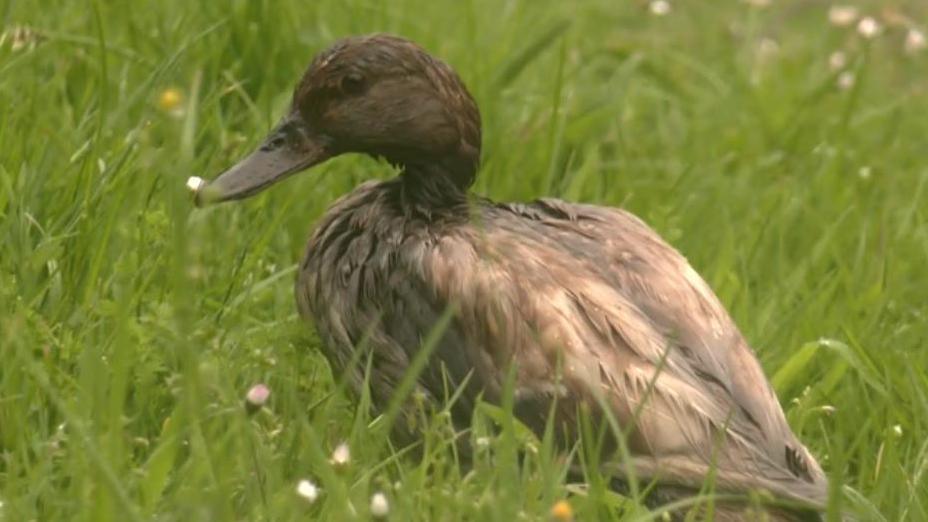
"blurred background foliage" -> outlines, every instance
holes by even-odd
[[[313,55],[341,36],[386,30],[415,40],[457,69],[481,105],[484,123],[483,167],[475,191],[503,201],[550,196],[628,208],[645,219],[686,255],[718,293],[755,347],[798,434],[820,458],[836,485],[835,506],[856,502],[870,520],[928,520],[928,352],[928,163],[928,56],[924,42],[928,5],[922,2],[692,1],[364,1],[232,0],[227,2],[8,0],[0,4],[0,425],[0,520],[279,520],[300,516],[330,520],[365,519],[372,491],[385,491],[394,520],[542,520],[566,496],[579,520],[637,520],[648,515],[632,501],[608,492],[593,472],[588,489],[565,481],[563,458],[511,425],[491,430],[493,415],[478,414],[473,434],[483,447],[470,470],[456,466],[446,417],[426,418],[425,455],[415,458],[387,445],[384,426],[336,389],[311,328],[296,318],[291,284],[309,229],[330,202],[365,179],[394,175],[389,166],[361,156],[340,158],[244,204],[194,210],[183,184],[191,174],[210,178],[250,149],[286,110],[293,86]],[[266,382],[272,397],[255,416],[241,406],[246,389]],[[312,504],[294,490],[302,478],[318,483],[322,495]],[[344,440],[353,452],[348,466],[332,465],[329,453]]]

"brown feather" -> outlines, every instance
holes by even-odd
[[[603,462],[621,477],[630,464],[639,478],[659,483],[654,498],[666,500],[697,492],[713,470],[719,492],[767,491],[783,499],[824,506],[828,484],[822,469],[791,431],[775,395],[751,349],[714,293],[684,258],[638,218],[621,210],[546,199],[529,204],[499,204],[467,195],[480,159],[480,115],[473,100],[453,70],[411,42],[385,34],[343,40],[315,58],[295,91],[292,110],[259,151],[211,183],[213,200],[245,198],[293,172],[349,151],[382,157],[402,169],[399,177],[383,182],[367,182],[337,201],[322,217],[309,242],[295,288],[301,314],[315,324],[332,367],[359,389],[364,382],[356,351],[363,343],[373,365],[370,380],[375,408],[384,408],[432,328],[449,307],[455,312],[417,383],[421,394],[440,401],[447,382],[467,385],[455,407],[455,421],[465,425],[477,400],[500,401],[508,369],[515,369],[516,414],[537,432],[543,430],[553,400],[557,400],[556,422],[569,440],[576,436],[577,410],[602,403],[626,433],[631,462]],[[750,519],[741,506],[721,506],[720,520]],[[799,519],[800,512],[770,510],[780,520]]]

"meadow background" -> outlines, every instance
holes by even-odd
[[[857,504],[868,520],[928,520],[928,52],[917,42],[928,21],[928,4],[916,0],[854,4],[880,26],[872,38],[860,33],[857,18],[843,26],[831,3],[795,0],[627,2],[269,0],[191,1],[6,0],[0,4],[0,419],[0,521],[43,521],[368,519],[370,494],[384,492],[392,520],[547,520],[556,501],[567,497],[577,520],[645,520],[650,514],[604,489],[602,478],[590,471],[588,489],[565,480],[564,463],[548,446],[504,422],[499,435],[482,421],[473,430],[481,448],[470,471],[455,466],[446,417],[429,417],[422,460],[388,445],[383,424],[336,389],[311,328],[297,319],[292,289],[296,265],[312,225],[332,200],[365,179],[391,176],[390,167],[368,158],[341,158],[246,202],[196,211],[183,184],[189,175],[211,178],[254,146],[287,107],[292,87],[315,52],[344,35],[386,30],[414,39],[456,67],[481,105],[484,122],[484,165],[475,190],[498,200],[526,200],[546,195],[627,208],[643,217],[685,254],[716,290],[758,352],[795,430],[821,460],[835,484],[834,507]],[[261,411],[249,416],[242,403],[249,387],[265,383],[272,393]],[[329,455],[344,440],[352,452],[347,465],[332,465]],[[314,503],[296,493],[297,482],[306,479],[320,488]]]

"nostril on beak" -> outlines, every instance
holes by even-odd
[[[285,136],[278,135],[273,137],[267,141],[261,146],[261,150],[265,152],[278,149],[284,146],[286,142]]]

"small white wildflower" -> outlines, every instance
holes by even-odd
[[[306,500],[310,503],[314,503],[318,499],[319,493],[319,489],[312,481],[304,479],[299,481],[296,490],[297,494]]]
[[[864,180],[868,180],[872,175],[872,168],[869,166],[864,166],[859,169],[858,174],[859,177]]]
[[[671,10],[671,4],[666,0],[652,0],[649,4],[649,9],[652,14],[656,16],[663,16],[669,14]]]
[[[879,23],[873,17],[864,17],[858,22],[857,29],[858,33],[865,38],[869,39],[878,35],[881,30]]]
[[[837,80],[837,84],[838,88],[842,90],[847,90],[854,86],[855,81],[855,77],[852,71],[844,71],[838,76]]]
[[[907,33],[904,46],[906,53],[913,54],[921,51],[928,47],[928,42],[924,33],[916,29],[910,29]]]
[[[340,467],[348,465],[351,459],[350,448],[346,442],[343,442],[337,445],[332,454],[330,461],[333,465]]]
[[[192,176],[187,179],[186,183],[186,187],[191,191],[195,193],[199,191],[206,183],[202,178],[196,176]]]
[[[843,69],[847,64],[847,58],[846,54],[842,51],[834,51],[829,57],[829,66],[832,71],[837,71]]]
[[[894,434],[896,437],[900,437],[903,435],[903,431],[901,425],[897,424],[898,425],[894,425],[892,429]]]
[[[758,45],[758,52],[762,59],[763,58],[769,57],[775,54],[779,51],[779,45],[776,40],[769,38],[763,38]]]
[[[385,518],[389,513],[390,508],[388,500],[385,494],[381,492],[377,492],[371,497],[370,504],[370,512],[373,517],[378,518]]]
[[[829,9],[828,16],[829,22],[833,25],[839,27],[845,27],[850,25],[856,21],[859,15],[857,8],[852,6],[834,6]]]

